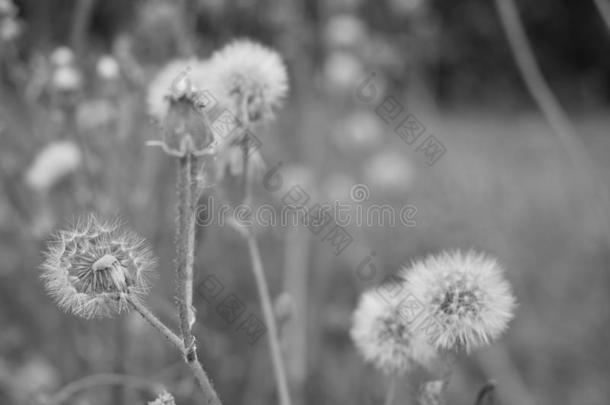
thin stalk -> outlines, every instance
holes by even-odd
[[[163,386],[159,383],[152,382],[147,379],[128,375],[118,374],[98,374],[85,377],[70,383],[65,386],[56,393],[46,402],[50,405],[60,405],[65,403],[73,396],[82,391],[101,386],[110,385],[114,385],[149,391],[156,394]]]
[[[250,231],[247,236],[247,242],[253,271],[262,306],[263,314],[267,328],[267,336],[270,349],[274,372],[276,378],[279,401],[281,405],[290,405],[291,403],[284,364],[282,358],[279,340],[278,330],[275,317],[273,312],[270,294],[264,272],[261,258],[255,235]]]
[[[184,347],[182,339],[177,335],[168,327],[161,321],[144,305],[136,299],[128,298],[128,301],[141,316],[145,319],[167,339],[171,343],[177,348],[179,352],[184,353]]]
[[[551,90],[540,69],[527,37],[525,29],[520,19],[519,12],[514,0],[495,0],[495,5],[516,63],[528,89],[559,141],[561,145],[568,155],[574,167],[584,176],[583,180],[590,190],[598,199],[596,209],[603,220],[603,224],[607,239],[607,243],[610,243],[610,213],[607,208],[610,201],[610,191],[596,169],[583,142],[578,136],[567,115]]]
[[[385,405],[391,405],[395,402],[397,390],[397,382],[398,378],[397,377],[393,375],[394,376],[390,376],[390,380],[388,386],[388,388],[385,401],[384,402]]]
[[[610,3],[606,0],[594,0],[594,2],[598,10],[608,29],[610,32]]]

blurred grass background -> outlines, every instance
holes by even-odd
[[[25,404],[82,376],[105,372],[129,373],[164,384],[181,404],[197,403],[197,389],[179,358],[136,314],[100,321],[83,321],[61,313],[43,291],[39,278],[40,252],[50,230],[89,209],[120,217],[149,240],[160,260],[160,274],[148,303],[164,319],[173,321],[174,166],[159,150],[144,147],[146,140],[159,138],[159,128],[146,116],[145,87],[160,66],[173,58],[195,54],[202,57],[235,36],[249,36],[278,49],[288,63],[292,92],[276,123],[258,136],[263,142],[262,153],[269,167],[282,161],[286,177],[291,167],[301,167],[299,181],[316,201],[348,199],[350,186],[361,182],[371,189],[370,203],[417,206],[416,228],[349,228],[356,242],[339,257],[305,229],[261,229],[259,239],[273,295],[288,289],[298,297],[295,319],[283,326],[293,385],[300,404],[381,404],[386,383],[360,359],[349,339],[350,317],[359,293],[414,258],[446,248],[477,248],[499,257],[521,303],[507,335],[491,348],[462,359],[450,387],[451,404],[472,404],[477,391],[489,377],[498,381],[497,404],[606,404],[610,395],[607,381],[610,374],[609,235],[594,192],[586,185],[591,175],[576,170],[523,86],[491,3],[480,0],[449,2],[419,0],[261,2],[200,0],[164,1],[17,1],[20,35],[0,43],[0,303],[0,404]],[[592,3],[544,0],[518,4],[541,67],[571,118],[605,185],[609,186],[609,36]],[[198,295],[196,333],[202,360],[225,403],[266,404],[275,400],[265,339],[251,345],[216,313],[215,307]],[[232,230],[213,226],[199,229],[198,278],[212,274],[254,314],[261,315],[244,244]],[[366,105],[354,99],[356,86],[373,71],[384,94],[396,97],[448,150],[432,167],[417,148],[405,144],[375,112],[376,104]],[[77,139],[86,164],[44,194],[28,187],[23,177],[43,146],[60,139]],[[60,45],[72,46],[85,79],[72,109],[54,99],[47,58]],[[73,404],[133,404],[153,400],[150,392],[101,387],[73,397]],[[112,54],[121,67],[121,76],[108,83],[95,74],[95,65],[101,54]],[[380,274],[374,282],[364,283],[355,276],[356,266],[373,251]],[[257,201],[282,205],[260,186]],[[306,330],[295,330],[290,322],[302,322]]]

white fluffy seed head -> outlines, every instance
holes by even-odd
[[[128,299],[138,300],[148,292],[150,275],[156,263],[150,250],[139,236],[125,229],[116,221],[103,221],[92,215],[80,219],[74,226],[57,233],[49,243],[46,252],[46,259],[42,265],[42,276],[47,291],[62,310],[86,318],[109,317],[128,309]]]
[[[463,348],[469,351],[473,348],[489,344],[503,332],[512,318],[515,306],[515,300],[510,286],[503,276],[503,270],[495,259],[472,251],[466,252],[446,252],[417,261],[403,271],[402,275],[406,280],[408,290],[423,304],[427,315],[439,324],[438,333],[427,337],[433,345],[439,349],[453,350]]]
[[[418,335],[413,333],[407,319],[401,311],[398,301],[387,300],[376,290],[371,290],[363,294],[353,316],[353,324],[350,334],[357,348],[366,361],[388,374],[401,374],[409,370],[416,364],[427,366],[436,358],[436,352],[427,342]]]
[[[240,39],[232,42],[213,54],[209,64],[210,74],[209,89],[222,105],[227,108],[240,120],[254,123],[267,121],[273,117],[273,111],[280,107],[288,91],[288,78],[285,64],[277,52],[265,46],[247,39]]]

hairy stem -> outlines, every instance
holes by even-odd
[[[144,305],[136,299],[128,298],[129,303],[134,307],[134,309],[156,329],[182,353],[184,352],[184,346],[181,338],[177,335],[168,327],[161,321]]]
[[[180,321],[180,326],[184,347],[185,360],[204,393],[206,404],[220,405],[221,403],[206,373],[198,359],[194,337],[192,333],[192,326],[195,318],[194,309],[192,305],[193,291],[193,274],[195,239],[195,202],[196,186],[194,177],[197,167],[197,158],[188,151],[184,156],[179,158],[178,165],[178,218],[176,267],[178,288],[178,306]]]

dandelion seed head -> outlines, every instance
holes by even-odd
[[[138,300],[148,292],[150,275],[155,266],[155,261],[150,250],[139,236],[123,228],[119,222],[102,221],[92,214],[81,219],[71,228],[57,233],[53,240],[49,242],[45,260],[42,266],[43,272],[42,276],[48,293],[52,296],[62,310],[85,318],[104,317],[112,316],[127,309],[127,298]]]
[[[240,119],[255,123],[266,121],[272,118],[274,109],[279,108],[288,91],[288,79],[285,65],[278,53],[267,47],[247,39],[240,39],[232,42],[213,54],[210,60],[210,74],[209,89],[214,97]]]
[[[379,369],[389,374],[400,374],[410,369],[416,364],[427,365],[436,355],[434,349],[423,340],[419,335],[412,333],[411,329],[402,313],[398,302],[385,301],[375,290],[364,293],[353,316],[353,325],[350,333],[355,345],[366,361],[371,363]]]
[[[504,278],[502,269],[495,259],[472,251],[465,253],[456,251],[428,257],[423,260],[414,262],[404,273],[409,291],[420,300],[428,312],[441,326],[439,332],[430,338],[434,346],[440,349],[454,349],[465,348],[468,352],[473,348],[489,344],[503,332],[512,318],[515,305],[515,300],[510,286]]]

